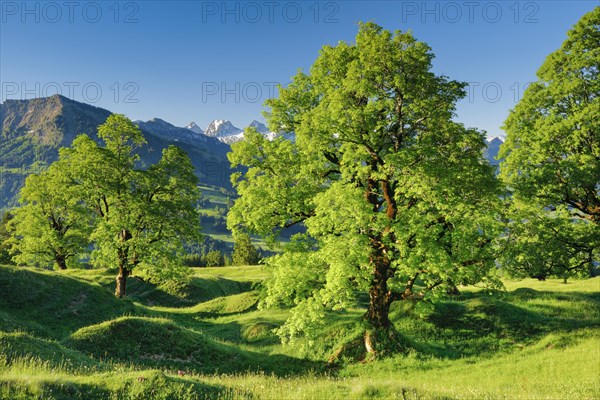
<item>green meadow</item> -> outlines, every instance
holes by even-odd
[[[431,306],[395,302],[390,315],[406,346],[406,351],[370,362],[358,362],[339,354],[340,345],[352,339],[352,323],[362,311],[359,307],[342,312],[331,312],[312,338],[303,338],[284,346],[273,331],[283,323],[289,314],[285,309],[262,309],[258,306],[261,283],[270,274],[266,267],[197,268],[187,284],[164,283],[157,286],[133,277],[129,279],[127,299],[118,299],[113,296],[114,275],[102,270],[48,271],[2,266],[0,274],[0,398],[9,399],[455,399],[600,399],[600,278],[568,281],[505,281],[506,290],[488,291],[470,287]]]

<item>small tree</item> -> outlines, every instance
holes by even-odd
[[[98,222],[91,236],[96,247],[91,258],[96,266],[113,266],[118,268],[115,294],[119,297],[125,296],[127,278],[136,267],[164,277],[179,275],[184,272],[181,263],[184,252],[183,245],[184,241],[199,239],[199,217],[195,208],[199,195],[193,166],[184,151],[174,146],[165,149],[159,162],[146,170],[135,169],[135,163],[139,158],[136,151],[145,141],[138,127],[122,115],[112,115],[98,129],[98,137],[104,142],[104,146],[98,145],[86,135],[81,135],[74,140],[72,148],[61,150],[61,158],[66,164],[72,180],[89,208],[94,211]]]
[[[10,237],[10,233],[8,230],[8,223],[13,217],[10,212],[4,212],[0,221],[0,264],[7,264],[12,263],[12,258],[9,252],[10,248],[10,244],[6,242]]]
[[[247,234],[242,233],[238,233],[234,236],[235,238],[234,247],[232,257],[232,265],[256,265],[260,260],[258,252],[256,248],[252,243],[250,236]]]
[[[81,199],[81,194],[71,182],[66,172],[66,164],[57,161],[44,172],[28,176],[21,192],[21,207],[14,210],[14,216],[8,226],[12,236],[9,242],[14,262],[20,265],[34,265],[47,267],[53,264],[59,269],[66,269],[69,262],[76,259],[87,251],[89,243],[89,235],[93,228],[91,215]]]
[[[224,258],[222,252],[218,250],[211,250],[203,257],[204,263],[207,267],[217,267],[224,266]]]
[[[584,274],[593,269],[594,261],[600,260],[600,7],[582,17],[569,33],[561,48],[549,55],[537,73],[538,80],[529,86],[521,100],[504,123],[507,138],[498,156],[505,159],[501,164],[501,178],[512,191],[511,220],[508,258],[504,258],[505,267],[519,274],[564,277],[575,274]]]

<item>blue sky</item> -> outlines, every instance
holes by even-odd
[[[565,39],[568,30],[586,13],[600,5],[599,0],[575,1],[259,1],[233,2],[211,1],[35,1],[29,2],[0,0],[0,100],[32,98],[56,93],[143,120],[159,117],[181,127],[193,120],[203,128],[214,119],[230,119],[237,127],[244,127],[253,119],[262,120],[263,103],[274,91],[275,83],[287,84],[298,68],[308,69],[323,45],[354,41],[358,21],[372,21],[390,30],[412,30],[415,36],[431,46],[435,55],[434,68],[436,72],[471,84],[469,96],[458,105],[458,119],[466,125],[486,130],[490,136],[501,134],[500,126],[547,55],[558,48]]]

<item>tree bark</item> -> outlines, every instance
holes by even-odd
[[[376,357],[378,352],[390,343],[380,343],[379,339],[393,336],[391,333],[392,325],[389,319],[389,312],[390,306],[393,301],[393,295],[387,286],[389,266],[389,261],[380,254],[371,259],[376,262],[369,291],[369,307],[364,317],[366,319],[368,326],[364,336],[364,345],[368,356],[372,358]]]
[[[126,292],[127,278],[129,275],[129,271],[121,265],[119,267],[119,273],[117,277],[116,278],[116,285],[115,296],[119,298],[123,298],[126,296]]]
[[[364,344],[368,355],[373,359],[380,350],[391,345],[390,340],[395,337],[392,324],[389,319],[389,313],[390,305],[396,298],[387,285],[389,278],[393,276],[390,260],[386,252],[385,246],[382,242],[382,236],[389,235],[393,242],[395,239],[389,225],[384,231],[377,235],[371,237],[371,246],[370,265],[374,268],[369,290],[369,307],[364,317],[369,326],[364,336]],[[386,205],[386,215],[391,222],[395,220],[398,211],[393,190],[388,180],[382,180],[380,184],[381,193]],[[379,212],[380,204],[379,196],[375,193],[376,181],[369,179],[364,199],[373,206],[374,212]],[[372,169],[376,170],[378,165],[374,164]]]
[[[57,265],[60,270],[67,270],[66,259],[64,256],[60,255],[56,255],[55,258],[56,265]]]
[[[387,287],[387,278],[383,276],[377,269],[373,278],[369,292],[370,301],[368,310],[365,316],[370,325],[375,329],[384,328],[386,329],[390,327],[389,313],[391,294]]]
[[[131,271],[128,267],[128,257],[129,249],[125,243],[128,240],[132,238],[131,233],[127,229],[123,229],[120,236],[121,247],[118,250],[119,275],[116,278],[116,284],[115,297],[122,298],[126,296],[126,291],[127,277],[130,275]]]

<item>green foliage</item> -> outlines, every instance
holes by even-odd
[[[513,221],[506,248],[510,253],[503,259],[507,266],[515,275],[568,276],[589,272],[594,262],[600,260],[600,118],[600,8],[595,8],[578,22],[569,33],[561,48],[549,55],[537,73],[538,80],[528,87],[522,99],[511,112],[504,125],[508,137],[498,156],[506,159],[501,165],[501,177],[512,191],[513,199],[510,217]]]
[[[215,267],[224,266],[224,258],[222,252],[218,250],[212,250],[207,253],[203,258],[206,266],[209,267]]]
[[[67,172],[68,166],[63,162],[57,161],[45,171],[38,174],[29,175],[21,192],[21,206],[12,212],[14,216],[9,225],[11,236],[9,242],[14,262],[19,265],[28,265],[42,267],[50,267],[54,265],[59,269],[66,269],[68,265],[76,265],[77,261],[86,254],[89,243],[89,236],[93,227],[91,212],[85,205],[76,186],[71,184],[71,180]]]
[[[121,298],[126,292],[126,279],[136,267],[141,273],[167,279],[183,276],[185,270],[180,267],[184,241],[199,239],[199,217],[195,208],[199,195],[193,166],[184,151],[174,146],[165,149],[159,162],[144,170],[135,169],[139,157],[136,150],[146,143],[138,127],[122,115],[111,115],[98,129],[98,137],[104,142],[101,146],[84,134],[74,140],[72,147],[60,149],[60,159],[51,165],[46,172],[30,176],[22,193],[23,207],[15,211],[15,217],[11,223],[14,228],[12,243],[15,261],[25,264],[43,265],[53,259],[61,268],[66,268],[65,260],[79,255],[86,250],[89,242],[93,242],[92,263],[97,266],[119,269],[116,294]]]
[[[205,266],[203,258],[204,257],[200,254],[186,254],[182,259],[184,265],[188,267],[203,267]]]
[[[266,101],[271,111],[266,114],[272,131],[295,132],[295,142],[280,138],[270,141],[250,129],[245,132],[245,140],[233,145],[229,158],[233,166],[243,165],[248,169],[231,177],[240,195],[228,215],[228,227],[275,238],[285,227],[304,223],[308,234],[296,236],[282,254],[267,261],[275,276],[267,282],[267,304],[283,303],[295,305],[295,313],[281,332],[288,336],[309,332],[308,326],[322,319],[323,307],[336,310],[354,306],[358,298],[368,293],[371,299],[365,316],[374,328],[390,329],[387,309],[395,301],[408,298],[434,297],[448,284],[469,284],[489,280],[487,273],[495,268],[492,242],[499,232],[500,218],[499,186],[491,166],[481,157],[485,145],[483,134],[453,121],[456,102],[465,96],[465,84],[431,72],[432,50],[409,33],[389,32],[372,23],[361,24],[355,44],[341,43],[334,47],[324,47],[308,73],[299,72],[288,87],[279,89],[279,97]]]
[[[256,248],[252,243],[250,236],[247,234],[241,233],[237,233],[233,236],[235,240],[232,257],[232,264],[237,266],[248,265],[257,265],[260,260],[260,257]]]
[[[580,220],[573,220],[569,208],[560,205],[552,212],[540,209],[536,206],[528,205],[515,200],[511,205],[510,220],[507,225],[508,233],[503,239],[501,249],[498,253],[498,260],[511,277],[522,278],[528,277],[543,280],[552,277],[560,277],[566,279],[572,277],[587,277],[596,275],[594,263],[599,257],[597,249],[600,239],[600,229],[593,229],[592,225]]]
[[[13,218],[12,214],[8,212],[4,212],[0,221],[0,264],[8,264],[12,263],[12,258],[9,253],[10,245],[5,242],[11,237],[7,229],[8,222]]]
[[[220,267],[225,265],[225,258],[223,254],[220,250],[213,249],[207,252],[203,255],[199,254],[189,254],[184,256],[183,261],[186,266],[191,267]]]

